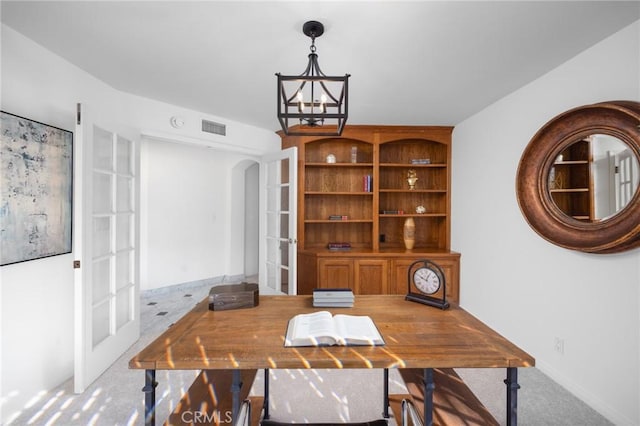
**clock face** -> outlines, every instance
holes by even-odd
[[[436,292],[440,289],[441,284],[439,276],[436,272],[429,268],[425,267],[421,267],[415,271],[413,276],[414,282],[418,290],[426,294],[432,294]]]

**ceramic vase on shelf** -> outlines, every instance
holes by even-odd
[[[410,217],[405,220],[403,230],[403,236],[406,249],[413,249],[415,242],[415,231],[416,231],[414,219]]]

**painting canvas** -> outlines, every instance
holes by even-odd
[[[0,154],[1,192],[2,198],[0,208],[0,264],[5,265],[72,252],[72,201],[73,133],[69,131],[4,112],[0,112]]]

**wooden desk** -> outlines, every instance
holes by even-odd
[[[146,370],[145,389],[145,408],[146,424],[154,424],[155,388],[155,371],[159,369],[229,369],[342,368],[506,368],[508,423],[514,425],[517,421],[517,368],[534,366],[535,359],[456,305],[445,311],[406,301],[402,295],[358,295],[353,308],[330,308],[330,312],[371,316],[384,338],[386,345],[375,347],[322,347],[284,348],[283,343],[288,320],[297,314],[323,310],[312,306],[312,296],[261,296],[259,306],[255,308],[224,311],[209,311],[206,299],[128,362],[130,368]],[[432,383],[425,383],[425,395],[433,393]]]

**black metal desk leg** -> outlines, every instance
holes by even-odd
[[[509,367],[507,370],[507,377],[504,382],[507,387],[507,397],[506,401],[507,405],[507,426],[517,426],[517,392],[520,387],[518,381],[517,368],[513,367]]]
[[[383,417],[385,418],[389,418],[389,372],[388,368],[384,368],[383,370],[384,374],[383,375],[383,379],[384,383],[383,384],[384,388],[383,403]]]
[[[145,386],[141,389],[145,394],[145,426],[155,426],[155,389],[158,384],[155,379],[156,374],[156,370],[152,369],[146,369],[145,372]]]
[[[264,420],[269,419],[269,369],[265,369],[264,382],[264,399],[263,408],[264,412],[263,416]]]
[[[424,414],[425,426],[429,426],[433,425],[433,394],[435,387],[434,379],[433,368],[425,368],[424,371]]]
[[[240,399],[240,391],[243,384],[241,378],[241,371],[238,369],[234,369],[233,372],[231,389],[232,395],[232,414],[233,424],[237,423],[239,416],[241,402]]]

